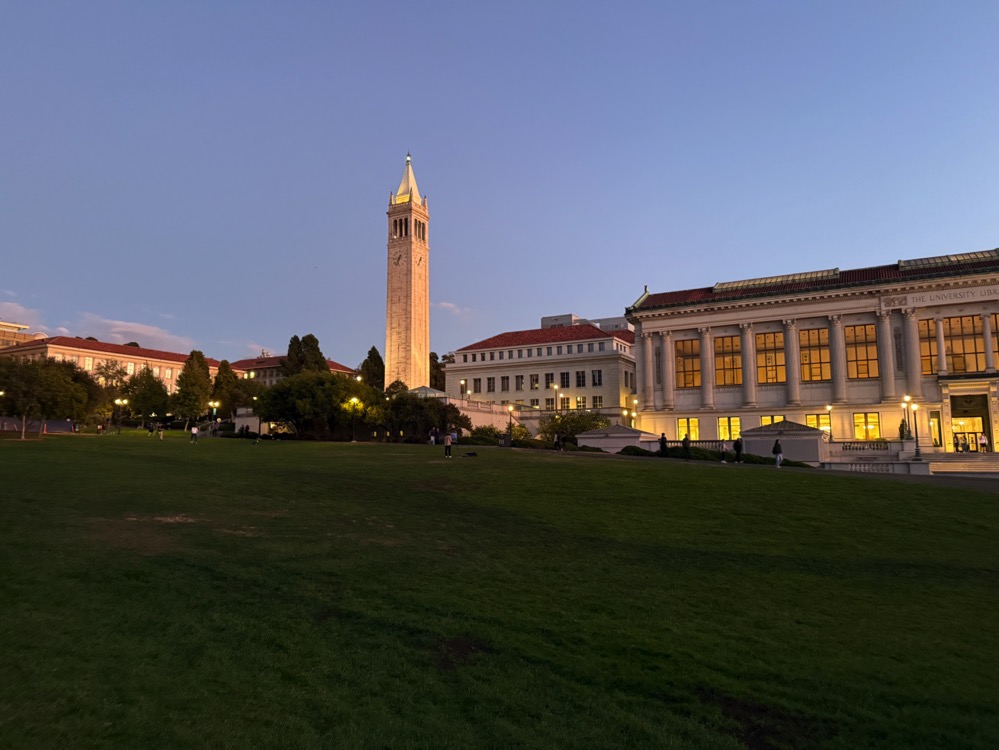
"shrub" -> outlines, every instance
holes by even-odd
[[[646,450],[638,446],[626,446],[619,451],[618,450],[618,455],[638,456],[655,456],[658,455],[654,452]]]

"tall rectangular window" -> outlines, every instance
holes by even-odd
[[[576,409],[586,409],[586,402],[587,400],[585,396],[576,396]]]
[[[770,425],[776,423],[785,421],[784,415],[762,415],[761,418],[761,426],[765,426]]]
[[[854,437],[858,440],[872,440],[879,439],[881,435],[879,413],[853,413],[854,427]]]
[[[552,348],[553,347],[550,346],[546,347],[546,352],[547,356],[551,356],[552,354]],[[541,348],[538,348],[538,356],[542,356],[541,353]]]
[[[524,390],[524,375],[515,375],[515,390],[520,391]]]
[[[491,393],[495,391],[495,377],[487,377],[487,392]]]
[[[586,376],[585,371],[576,371],[576,388],[582,388],[586,387]]]
[[[560,345],[556,347],[556,353],[557,355],[561,355],[562,353],[563,347]]]
[[[690,339],[688,340],[680,340],[675,342],[676,374],[676,388],[696,388],[701,386],[700,339]]]
[[[594,409],[601,409],[603,406],[603,397],[598,395],[593,397],[592,401]]]
[[[968,373],[985,372],[985,357],[983,323],[980,315],[946,318],[943,322],[948,369],[950,373]]]
[[[560,372],[560,388],[568,388],[570,385],[570,372]]]
[[[544,387],[547,389],[552,387],[554,383],[554,373],[545,373],[545,378]]]
[[[530,406],[534,408],[539,408],[540,403],[538,398],[533,398],[531,399],[530,400]]]
[[[567,412],[570,408],[570,398],[566,396],[562,396],[559,398],[560,404],[560,409]]]
[[[133,362],[128,362],[126,366],[126,370],[128,375],[133,375],[135,372],[135,363]]]
[[[84,369],[87,371],[93,371],[93,358],[88,356],[84,360]]]
[[[738,417],[718,417],[718,437],[722,440],[734,440],[740,437],[741,433],[741,419]]]
[[[165,368],[165,370],[164,379],[165,379],[169,380],[173,378],[173,369],[171,368]],[[160,369],[157,366],[156,370]]]
[[[847,376],[851,379],[867,379],[879,377],[879,369],[875,323],[865,325],[844,326],[844,332],[846,344]]]
[[[554,397],[545,399],[545,409],[550,411],[554,410],[555,406],[555,401]]]
[[[932,375],[937,373],[938,369],[938,358],[937,343],[935,329],[935,320],[931,319],[918,320],[919,341],[921,365],[921,371],[923,375]]]
[[[741,338],[737,336],[715,337],[714,344],[715,386],[729,386],[742,384],[742,367]]]
[[[829,341],[829,332],[827,328],[809,329],[799,331],[799,340],[801,371],[801,380],[807,382],[826,381],[831,380],[831,365]]]
[[[591,386],[596,387],[602,386],[602,370],[591,370]]]
[[[472,393],[481,393],[481,378],[473,378],[473,386]]]
[[[539,390],[539,374],[530,374],[530,390]]]
[[[761,384],[776,383],[786,383],[786,368],[783,332],[756,333],[756,352],[757,382]]]
[[[500,390],[504,392],[509,391],[510,380],[509,376],[501,376],[500,383]]]
[[[693,441],[699,440],[699,418],[677,418],[677,438],[682,439],[687,436]]]

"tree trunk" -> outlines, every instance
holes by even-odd
[[[22,412],[21,440],[26,440],[26,427],[27,423],[26,414]]]

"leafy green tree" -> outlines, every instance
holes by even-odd
[[[296,334],[290,340],[286,356],[280,360],[280,367],[284,376],[289,377],[297,374],[303,371],[304,353],[301,340]]]
[[[39,434],[43,431],[42,420],[47,418],[78,419],[84,416],[88,408],[89,393],[87,383],[89,376],[78,372],[74,365],[50,360],[27,360],[7,358],[0,360],[0,380],[3,384],[3,413],[21,417],[21,438],[25,440],[28,420],[39,419]]]
[[[399,436],[422,439],[435,427],[442,431],[452,428],[467,430],[471,430],[471,421],[466,415],[462,414],[458,408],[442,399],[432,398],[421,398],[405,392],[390,399],[387,406],[386,425],[394,439],[399,439]]]
[[[208,408],[207,404],[212,392],[212,383],[208,365],[202,352],[194,349],[190,354],[176,380],[177,390],[172,399],[174,412],[186,420],[185,429],[190,421],[206,413]]]
[[[392,398],[402,394],[406,394],[409,390],[406,384],[400,380],[396,380],[385,389],[385,395]]]
[[[537,438],[550,443],[557,432],[563,441],[575,442],[576,435],[591,430],[603,428],[609,426],[610,421],[606,416],[596,413],[583,410],[571,410],[560,413],[546,414],[540,418]]]
[[[446,384],[445,373],[440,358],[436,352],[431,352],[429,356],[430,362],[430,387],[442,391],[446,390]]]
[[[159,378],[154,375],[150,368],[144,367],[130,378],[125,388],[125,394],[128,398],[133,412],[145,418],[155,414],[159,416],[165,415],[169,408],[169,394],[165,386]]]
[[[221,413],[229,415],[230,419],[235,415],[235,411],[240,394],[240,380],[233,371],[230,364],[227,360],[222,360],[215,378],[213,387],[212,398],[221,402]]]
[[[384,390],[385,367],[384,362],[376,347],[373,346],[369,351],[367,357],[361,364],[359,368],[360,373],[364,382],[371,386],[380,390]]]

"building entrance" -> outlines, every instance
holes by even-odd
[[[987,394],[979,395],[959,395],[951,397],[951,428],[953,436],[952,444],[948,449],[957,452],[977,452],[981,450],[990,451],[994,449],[991,443],[991,434]],[[983,433],[986,438],[986,443],[980,446],[980,437]]]

